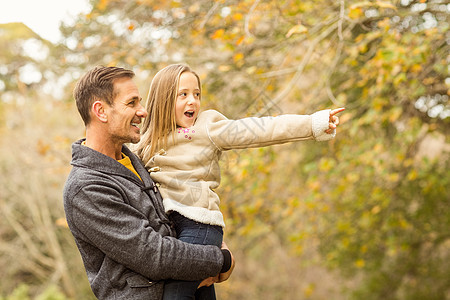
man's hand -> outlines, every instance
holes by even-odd
[[[210,277],[205,279],[201,282],[197,288],[197,289],[202,287],[205,286],[210,286],[215,283],[218,282],[219,278],[219,275],[218,275],[214,277]]]
[[[231,251],[229,249],[225,242],[222,242],[222,246],[221,249],[226,249],[230,252],[232,260],[231,266],[229,270],[227,272],[221,273],[218,275],[218,279],[217,283],[219,283],[227,280],[231,275],[235,266],[235,261]]]
[[[233,256],[231,252],[225,242],[223,242],[222,245],[221,249],[226,249],[230,252],[232,260],[231,266],[229,270],[214,277],[210,277],[205,279],[199,284],[198,288],[200,288],[204,286],[210,286],[215,283],[219,283],[227,280],[231,275],[235,266],[235,261]]]

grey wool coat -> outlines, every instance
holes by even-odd
[[[199,280],[216,275],[220,272],[223,262],[223,255],[218,247],[187,244],[176,239],[163,209],[161,197],[147,171],[139,160],[127,147],[123,146],[122,152],[130,158],[142,181],[127,168],[115,160],[81,144],[83,140],[79,140],[72,145],[72,169],[64,188],[64,205],[67,221],[81,255],[91,287],[96,297],[100,299],[162,299],[164,280],[170,278],[178,280]]]

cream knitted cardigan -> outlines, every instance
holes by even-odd
[[[153,180],[158,182],[166,213],[175,211],[190,219],[203,223],[225,227],[223,216],[219,208],[220,199],[214,191],[220,184],[220,174],[219,161],[222,151],[255,147],[260,147],[297,141],[314,139],[318,141],[323,141],[331,139],[335,136],[335,132],[328,134],[324,132],[329,126],[329,116],[330,110],[319,111],[311,115],[282,115],[275,117],[247,118],[236,120],[230,120],[217,111],[210,110],[200,113],[194,125],[189,128],[178,128],[173,139],[169,137],[167,149],[161,151],[147,162],[144,162]]]

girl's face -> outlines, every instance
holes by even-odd
[[[181,74],[179,81],[179,85],[176,102],[175,109],[175,117],[177,126],[187,128],[192,127],[198,115],[200,107],[200,89],[197,78],[195,75],[189,72],[185,72]]]

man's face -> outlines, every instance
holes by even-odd
[[[108,113],[109,134],[112,141],[119,144],[128,143],[137,143],[140,139],[140,130],[138,126],[141,122],[141,119],[146,117],[147,113],[144,108],[140,103],[141,99],[137,86],[131,78],[122,78],[114,80],[114,89],[116,96],[113,101],[113,105],[107,107]]]

